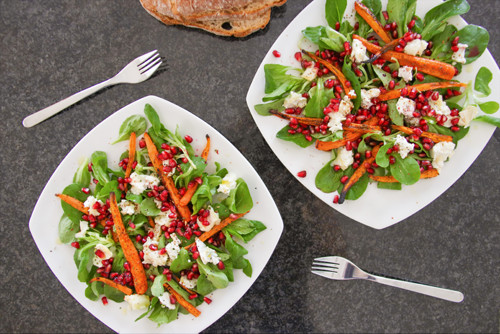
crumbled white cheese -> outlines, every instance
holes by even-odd
[[[451,157],[454,153],[455,144],[452,142],[440,142],[435,144],[431,150],[430,154],[433,159],[432,166],[440,172],[446,160]]]
[[[148,308],[150,303],[149,297],[146,295],[133,294],[131,295],[125,295],[124,300],[128,303],[132,310],[137,310],[141,309]]]
[[[198,252],[199,252],[200,258],[204,264],[213,263],[213,264],[217,264],[221,261],[216,251],[212,249],[205,245],[202,241],[197,238],[196,239],[196,244]]]
[[[354,62],[359,63],[360,63],[369,59],[369,58],[366,53],[367,50],[363,43],[357,39],[353,39],[352,43],[351,58]]]
[[[331,132],[335,132],[342,129],[342,123],[346,118],[345,116],[350,113],[354,106],[352,102],[346,94],[340,103],[338,111],[335,111],[328,114],[329,120],[328,126]]]
[[[413,39],[415,40],[408,42],[404,49],[404,53],[415,56],[419,56],[423,54],[423,53],[427,48],[428,44],[429,43],[424,40],[418,39]]]
[[[95,245],[95,249],[94,253],[98,250],[102,252],[103,253],[103,257],[102,258],[94,254],[93,263],[94,266],[99,267],[99,268],[103,266],[102,261],[110,258],[114,255],[113,254],[109,248],[104,245],[100,244]]]
[[[362,89],[361,92],[361,107],[365,109],[369,108],[373,105],[372,100],[374,98],[378,97],[380,94],[380,89],[376,88],[371,88],[373,89],[366,90]]]
[[[119,205],[121,212],[124,215],[133,215],[139,213],[140,211],[139,205],[133,202],[124,199],[123,198],[119,204]]]
[[[419,119],[414,117],[413,114],[415,110],[416,106],[416,102],[412,100],[407,98],[401,97],[396,104],[396,107],[399,114],[403,115],[406,122],[411,125],[414,126],[418,125]]]
[[[93,196],[89,196],[84,203],[84,207],[85,207],[89,209],[89,214],[93,215],[94,216],[99,216],[100,214],[98,210],[93,208],[93,207],[95,203],[99,203],[102,206],[104,203],[102,201],[98,200]]]
[[[458,125],[462,126],[467,127],[469,126],[471,121],[475,118],[478,112],[478,108],[476,107],[477,106],[469,105],[461,111],[459,113],[460,118],[458,124]]]
[[[169,293],[165,291],[162,295],[158,297],[158,299],[162,305],[169,309],[175,309],[175,304],[172,304],[170,300],[170,295]]]
[[[397,145],[399,149],[398,152],[400,155],[402,159],[406,158],[409,153],[414,150],[414,145],[413,143],[409,143],[405,137],[398,134],[394,143],[394,145]]]
[[[450,108],[448,107],[446,103],[443,99],[442,95],[439,95],[439,97],[436,101],[431,98],[428,99],[430,108],[434,110],[435,111],[437,115],[442,115],[447,117],[447,119],[444,123],[443,126],[448,127],[452,126],[450,114],[451,112]]]
[[[143,251],[144,255],[143,262],[145,264],[150,264],[156,267],[158,266],[162,266],[166,264],[168,260],[168,254],[166,251],[164,254],[160,254],[159,250],[151,250],[149,246],[152,245],[156,245],[158,248],[158,242],[148,237],[146,242],[143,245]]]
[[[342,148],[337,149],[337,154],[336,159],[332,162],[332,166],[338,165],[342,170],[346,170],[349,166],[353,164],[354,160],[353,155],[353,150],[349,151],[344,147],[340,147]]]
[[[466,50],[469,47],[467,46],[469,45],[460,43],[457,45],[458,49],[458,50],[452,54],[452,60],[453,60],[459,63],[465,64],[466,62],[465,54]]]
[[[170,210],[166,210],[168,211],[163,211],[161,212],[154,218],[155,224],[162,226],[164,225],[168,227],[169,226],[170,226],[171,221],[175,219],[176,218],[171,218],[168,216],[174,213]]]
[[[301,76],[303,78],[309,81],[310,81],[314,80],[317,76],[318,69],[317,67],[313,65],[305,69],[305,70]]]
[[[203,225],[203,224],[198,218],[198,225],[200,230],[204,232],[207,232],[213,228],[213,226],[218,225],[221,221],[217,212],[215,212],[213,208],[210,206],[208,207],[209,213],[209,214],[207,218],[207,223],[208,221],[209,225]]]
[[[86,221],[80,221],[80,232],[79,232],[75,234],[75,238],[81,238],[85,237],[87,230],[88,232],[89,227],[89,223]]]
[[[189,280],[186,275],[182,276],[181,277],[179,283],[183,286],[188,289],[193,289],[195,288],[197,283],[197,279],[195,278]]]
[[[229,195],[230,191],[236,187],[237,183],[237,178],[235,174],[229,173],[222,179],[222,183],[221,183],[218,188],[218,192],[223,193],[227,195]]]
[[[413,72],[412,74],[413,68],[409,66],[403,66],[399,68],[398,72],[398,76],[402,78],[405,82],[409,82],[412,81],[413,77]]]
[[[131,187],[130,191],[134,194],[137,195],[141,194],[147,189],[151,189],[155,186],[157,186],[160,182],[158,178],[152,175],[137,174],[136,172],[135,172],[130,175],[131,181],[130,183]]]
[[[165,247],[166,251],[167,252],[170,259],[170,260],[174,260],[177,258],[180,251],[180,247],[179,246],[181,243],[176,234],[171,234],[172,242],[168,243]]]
[[[290,93],[285,99],[283,104],[284,108],[295,108],[300,107],[298,108],[303,108],[305,107],[307,103],[307,99],[300,94],[293,91],[290,92]]]

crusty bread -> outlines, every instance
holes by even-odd
[[[170,25],[183,25],[202,29],[219,35],[228,36],[243,37],[265,27],[269,23],[272,7],[284,4],[287,0],[262,0],[258,1],[244,0],[140,0],[143,7],[153,16],[164,23]]]

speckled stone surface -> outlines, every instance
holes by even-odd
[[[277,159],[258,131],[246,106],[245,97],[253,76],[265,53],[282,31],[310,1],[290,0],[286,5],[273,11],[271,22],[266,29],[244,39],[222,38],[198,30],[163,25],[145,12],[138,1],[23,1],[1,0],[0,5],[0,141],[1,192],[0,199],[0,332],[112,332],[72,298],[48,268],[34,243],[28,228],[29,218],[43,187],[62,159],[83,136],[111,113],[146,95],[155,95],[170,100],[205,120],[223,134],[244,154],[259,173],[275,199],[285,224],[284,232],[274,254],[262,274],[244,297],[218,321],[208,328],[207,332],[498,332],[500,304],[500,237],[498,205],[500,201],[499,163],[500,157],[498,130],[470,169],[448,190],[434,202],[397,225],[378,231],[364,226],[336,212],[302,187]],[[312,258],[325,255],[344,255],[366,269],[463,291],[466,301],[456,304],[368,282],[335,282],[311,274],[309,270]],[[20,123],[25,116],[112,75],[124,64],[138,55],[156,48],[167,58],[167,71],[141,84],[115,86],[89,98],[34,128],[26,129]],[[491,34],[489,48],[498,63],[500,59],[500,30],[496,24],[500,12],[500,0],[469,0],[472,9],[465,17],[469,22],[485,26]]]

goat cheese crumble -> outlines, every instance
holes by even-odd
[[[341,102],[340,102],[338,111],[331,112],[328,114],[329,118],[329,121],[328,126],[330,130],[330,131],[334,132],[340,130],[342,130],[342,123],[346,118],[345,116],[350,113],[354,106],[352,102],[346,94]]]
[[[223,193],[227,195],[229,195],[230,191],[236,187],[237,183],[237,179],[236,175],[232,173],[227,173],[222,180],[222,182],[219,186],[218,188],[218,192]]]
[[[415,40],[408,42],[404,49],[404,53],[415,56],[419,56],[422,55],[427,48],[428,44],[429,43],[424,40],[420,39],[413,39]]]
[[[137,310],[141,309],[148,308],[150,303],[149,297],[146,295],[133,294],[131,295],[125,295],[124,300],[128,303],[132,310]]]
[[[285,98],[283,105],[286,108],[295,108],[300,107],[298,108],[303,108],[305,107],[307,103],[307,99],[300,94],[293,91],[291,91],[289,95]]]
[[[366,53],[367,49],[366,48],[362,43],[362,42],[356,39],[353,39],[352,44],[351,58],[354,62],[359,63],[360,63],[369,59],[369,58]]]
[[[134,172],[130,175],[131,180],[130,184],[131,186],[131,190],[130,188],[131,193],[137,195],[141,194],[147,189],[151,189],[155,186],[158,186],[159,182],[160,182],[158,178],[152,175],[136,174],[138,173]]]
[[[397,145],[399,150],[398,151],[402,159],[406,158],[409,153],[414,150],[414,144],[407,141],[406,137],[402,136],[398,134],[394,143],[394,145]]]
[[[75,234],[75,238],[81,238],[85,237],[87,230],[88,232],[89,227],[89,223],[86,221],[80,221],[80,232],[79,232]]]
[[[160,254],[160,250],[152,250],[149,245],[154,245],[158,247],[158,242],[148,237],[146,242],[143,245],[143,251],[144,255],[142,264],[150,264],[156,267],[165,265],[167,263],[169,256],[167,252],[163,253],[165,254]]]
[[[139,213],[140,211],[139,205],[133,202],[124,199],[123,198],[119,204],[119,205],[121,212],[124,215],[133,215]]]
[[[454,153],[455,144],[452,142],[440,142],[435,144],[431,150],[430,154],[433,159],[432,166],[440,172],[446,160],[451,157]]]
[[[95,249],[94,253],[98,250],[102,252],[103,256],[104,257],[100,257],[96,254],[94,254],[93,263],[93,265],[99,268],[103,266],[102,261],[110,258],[114,255],[113,254],[109,248],[104,245],[100,244],[95,245]]]
[[[457,43],[458,50],[452,54],[452,60],[458,62],[456,63],[460,63],[465,64],[466,62],[465,54],[466,50],[468,47],[468,45],[466,44],[459,43],[458,45]]]
[[[403,66],[399,68],[398,72],[398,76],[402,78],[404,81],[408,83],[408,82],[412,81],[413,77],[413,72],[412,74],[413,68],[409,66]]]
[[[337,154],[336,159],[332,162],[332,166],[338,165],[342,170],[346,170],[349,166],[353,164],[354,161],[352,149],[350,152],[344,147],[342,147],[337,150]]]
[[[196,287],[197,283],[197,279],[194,278],[190,280],[184,275],[185,276],[181,276],[179,283],[186,288],[190,289],[194,289]]]
[[[307,67],[301,76],[303,78],[309,81],[310,81],[314,80],[317,76],[318,68],[313,65],[314,66]]]
[[[170,295],[166,290],[162,295],[158,297],[158,299],[162,305],[163,305],[167,308],[172,310],[175,309],[175,304],[172,304],[170,300]]]
[[[220,262],[220,259],[216,251],[210,248],[203,243],[200,239],[196,238],[196,244],[198,252],[199,252],[200,258],[204,264],[212,263],[216,265]]]
[[[464,127],[468,127],[469,126],[471,121],[475,118],[478,112],[478,108],[476,106],[470,105],[469,105],[461,111],[459,113],[460,118],[458,124],[459,125]]]
[[[362,89],[361,90],[361,107],[365,109],[366,109],[370,108],[373,104],[371,99],[378,97],[380,94],[380,89],[376,88],[373,88],[368,90]]]
[[[207,218],[207,222],[210,224],[205,226],[198,218],[198,222],[199,230],[203,231],[204,232],[210,231],[213,227],[213,226],[218,225],[221,221],[218,213],[214,211],[214,209],[210,206],[208,207],[209,213],[209,214]]]
[[[416,106],[416,102],[410,99],[403,97],[401,97],[396,104],[396,108],[399,114],[403,115],[405,121],[409,124],[414,126],[418,125],[419,119],[414,117],[413,114],[415,110]]]
[[[98,203],[102,206],[104,204],[102,201],[98,200],[93,196],[89,196],[84,203],[84,207],[88,208],[89,210],[89,214],[93,215],[94,216],[99,216],[100,214],[100,212],[96,209],[95,209],[92,207],[96,204],[94,203]]]

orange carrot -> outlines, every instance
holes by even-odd
[[[393,51],[387,51],[381,55],[381,58],[391,62],[397,62],[402,66],[410,66],[415,68],[419,71],[446,80],[450,80],[456,75],[456,70],[454,66],[440,61],[411,55],[405,53]],[[375,54],[380,51],[381,47],[371,43],[367,40],[357,35],[353,35],[353,38],[357,39],[362,42],[369,52]]]
[[[153,218],[148,216],[148,218],[147,216],[148,222],[150,226],[150,227],[154,228],[155,227],[155,223],[153,219]]]
[[[363,124],[352,123],[347,126],[343,126],[344,130],[356,132],[366,133],[377,132],[382,130],[379,126],[364,124]]]
[[[206,161],[208,160],[208,156],[210,149],[211,140],[209,135],[207,133],[206,137],[206,141],[207,139],[206,145],[203,151],[202,152],[201,157]]]
[[[423,131],[421,135],[422,137],[426,137],[431,139],[432,140],[436,143],[445,141],[446,142],[450,142],[454,139],[450,136],[431,132],[427,132]],[[400,131],[406,134],[410,135],[414,133],[413,129],[408,127],[395,125],[391,125],[391,128],[395,130]]]
[[[172,275],[175,280],[184,290],[190,294],[190,295],[197,294],[197,292],[195,292],[186,287],[181,283],[179,278],[177,276],[173,275]]]
[[[128,158],[129,158],[127,165],[125,174],[125,178],[128,178],[130,175],[132,170],[132,166],[135,160],[135,154],[136,140],[136,136],[135,132],[132,132],[130,137],[129,146],[129,154]]]
[[[115,230],[124,254],[125,259],[129,262],[136,292],[138,294],[142,294],[146,293],[148,286],[146,274],[138,252],[126,231],[121,216],[116,200],[116,196],[114,192],[110,192],[110,210],[113,218]]]
[[[329,151],[346,145],[348,141],[354,141],[363,136],[363,132],[357,131],[344,131],[343,139],[331,142],[326,142],[317,140],[315,145],[316,149],[324,151]],[[363,125],[367,125],[370,126],[374,125],[378,123],[379,119],[378,117],[373,117],[363,123]]]
[[[436,89],[456,87],[464,87],[468,85],[466,83],[454,82],[447,81],[445,82],[437,82],[418,84],[411,86],[406,87],[409,93],[412,89],[416,89],[419,92],[427,91]],[[378,98],[381,101],[385,101],[401,97],[401,89],[396,89],[394,90],[389,90],[385,92],[380,94]]]
[[[207,240],[214,235],[219,232],[225,227],[232,223],[234,221],[244,216],[247,213],[244,213],[240,214],[233,214],[223,220],[217,225],[216,225],[210,230],[206,232],[205,232],[198,237],[203,242]],[[189,249],[194,243],[189,244],[189,245],[184,247],[185,249]]]
[[[172,178],[167,175],[163,172],[163,166],[161,162],[158,157],[158,151],[150,136],[149,136],[147,132],[143,134],[145,139],[149,157],[157,173],[160,177],[164,186],[166,187],[169,194],[177,209],[184,220],[190,220],[191,216],[191,213],[188,207],[180,205],[180,196],[178,191]]]
[[[384,28],[378,20],[370,10],[366,6],[359,2],[355,0],[355,9],[357,13],[361,16],[374,31],[386,44],[392,41],[392,37],[386,32]]]
[[[320,63],[334,74],[340,82],[344,90],[345,94],[347,94],[351,99],[356,97],[354,96],[350,96],[350,94],[349,94],[352,89],[351,85],[347,84],[348,80],[340,69],[329,62],[321,58],[310,52],[303,50],[301,51],[311,58],[315,61]]]
[[[322,118],[302,117],[299,116],[282,113],[276,110],[272,109],[268,112],[282,119],[288,120],[295,119],[296,119],[298,123],[306,125],[318,126],[323,124],[323,120]]]
[[[381,176],[369,175],[370,178],[375,181],[386,183],[395,183],[399,182],[392,176],[391,175],[387,176]],[[437,169],[430,169],[423,171],[420,175],[420,179],[424,179],[431,178],[435,177],[439,175],[439,173]]]
[[[180,205],[183,206],[187,206],[191,200],[198,187],[198,183],[196,182],[192,182],[188,187],[185,194],[184,194],[180,200]],[[210,139],[209,135],[206,135],[207,142],[205,147],[203,151],[202,152],[201,156],[205,161],[206,162],[208,158],[208,156],[210,149]]]
[[[79,211],[83,213],[88,215],[90,213],[89,212],[88,208],[85,207],[83,202],[79,201],[79,200],[68,195],[62,194],[56,194],[57,197]]]
[[[171,295],[173,295],[178,303],[188,311],[188,312],[196,317],[198,317],[201,313],[198,309],[186,300],[168,284],[166,283],[165,282],[164,286],[168,291]]]
[[[112,280],[102,277],[96,277],[92,279],[91,278],[90,282],[98,281],[108,285],[112,287],[117,289],[127,295],[130,295],[134,292],[130,288],[117,283]]]
[[[358,167],[344,185],[340,195],[338,203],[342,204],[345,200],[346,195],[348,190],[367,172],[367,170],[375,160],[377,154],[380,146],[375,146],[372,150],[372,156],[364,160],[362,164]]]

